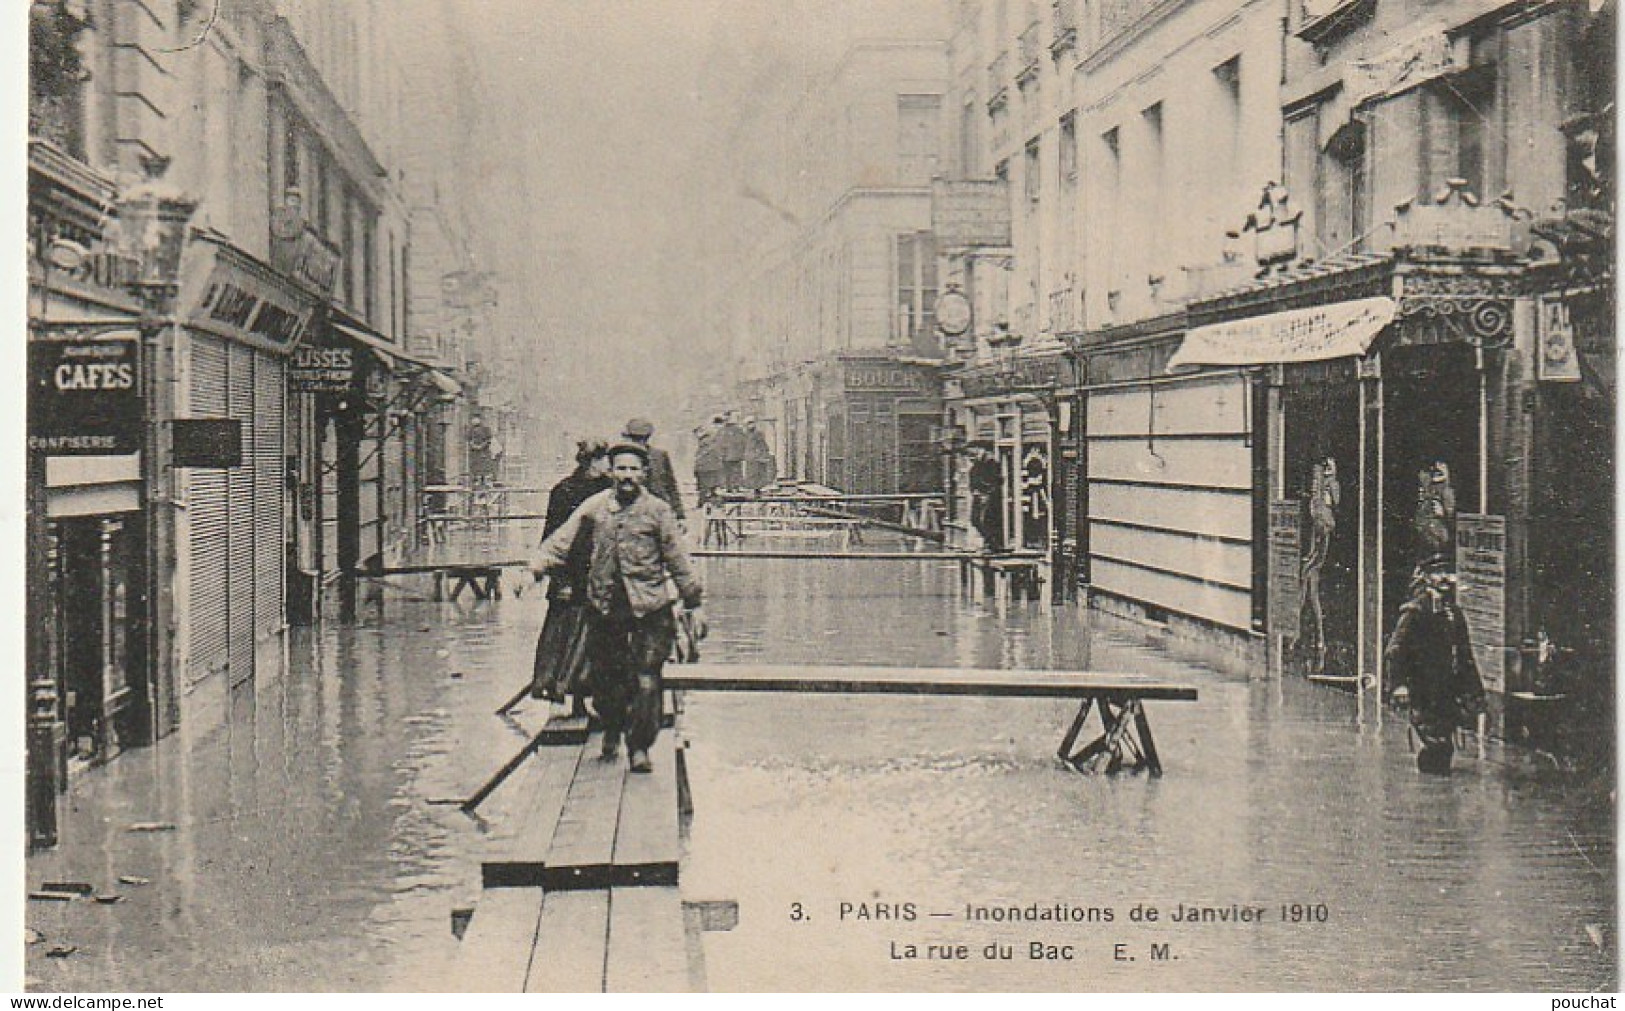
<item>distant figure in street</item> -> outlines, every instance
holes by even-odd
[[[776,459],[763,433],[758,427],[755,417],[748,417],[745,421],[745,429],[747,440],[746,452],[744,461],[745,483],[750,489],[758,489],[773,483],[777,476],[777,466]]]
[[[1395,685],[1392,696],[1396,704],[1409,706],[1411,724],[1420,742],[1416,762],[1420,772],[1448,774],[1454,754],[1454,735],[1458,727],[1467,725],[1482,703],[1482,687],[1472,653],[1467,624],[1456,599],[1454,578],[1439,559],[1418,566],[1412,578],[1410,599],[1402,606],[1384,655],[1386,669],[1391,674]]]
[[[655,429],[653,423],[643,418],[632,418],[625,424],[622,435],[625,440],[644,449],[648,456],[646,478],[647,489],[671,507],[678,521],[684,520],[685,513],[673,466],[667,452],[649,444]]]
[[[466,433],[466,439],[468,454],[468,469],[472,484],[477,487],[484,487],[493,483],[495,475],[495,457],[493,453],[493,432],[485,423],[482,415],[476,413],[471,420]]]
[[[749,438],[744,428],[737,423],[731,410],[714,438],[722,467],[722,487],[728,490],[741,490],[746,487],[745,474],[745,462],[749,447]]]
[[[547,592],[548,608],[535,653],[531,697],[562,701],[567,693],[573,697],[577,714],[584,712],[587,658],[586,587],[591,551],[590,537],[581,536],[571,546],[563,570],[551,577]],[[577,445],[575,470],[551,489],[544,525],[544,538],[561,528],[580,505],[595,494],[611,487],[607,443],[595,440],[583,440]]]
[[[670,585],[675,584],[696,638],[704,638],[703,587],[691,563],[671,506],[644,489],[649,450],[641,444],[628,442],[610,448],[613,488],[590,496],[541,546],[532,569],[539,576],[563,569],[579,536],[590,537],[591,551],[586,591],[590,607],[588,648],[594,704],[605,726],[600,757],[613,760],[624,733],[632,772],[649,772],[652,767],[648,752],[658,734],[661,712],[661,671],[677,637]]]
[[[973,461],[969,469],[968,482],[971,495],[971,523],[982,538],[983,550],[990,553],[1003,551],[1003,474],[992,445],[984,442],[972,445]]]
[[[725,420],[718,414],[709,425],[696,430],[696,449],[694,467],[698,498],[702,506],[708,504],[714,496],[717,489],[722,486],[722,462],[717,448],[716,435]]]

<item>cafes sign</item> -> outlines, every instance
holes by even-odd
[[[29,450],[57,456],[122,455],[139,451],[143,420],[139,360],[139,334],[134,330],[82,340],[36,340],[28,343],[29,388],[27,402]]]

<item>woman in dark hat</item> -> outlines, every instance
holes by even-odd
[[[590,537],[582,537],[572,546],[566,572],[550,579],[547,595],[548,608],[535,653],[531,697],[562,701],[567,693],[575,696],[577,713],[583,711],[586,659],[586,623],[584,619],[585,588],[591,553]],[[544,538],[557,530],[588,497],[611,486],[607,444],[597,440],[580,440],[575,454],[577,468],[551,490],[544,526]]]

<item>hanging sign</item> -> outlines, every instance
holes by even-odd
[[[355,373],[353,349],[306,345],[295,350],[289,373],[292,389],[302,392],[348,392],[353,385]]]
[[[1456,543],[1457,601],[1466,619],[1475,660],[1484,689],[1494,692],[1505,692],[1505,664],[1504,657],[1505,627],[1506,537],[1504,516],[1458,513],[1456,517]]]
[[[139,367],[139,333],[132,331],[90,339],[66,341],[33,340],[28,343],[29,388],[27,397],[28,449],[58,456],[130,454],[140,450],[143,416]]]
[[[1271,633],[1289,639],[1297,639],[1301,633],[1302,588],[1301,567],[1301,503],[1296,499],[1272,500],[1269,505],[1268,571],[1269,589],[1266,620]]]
[[[1395,318],[1396,303],[1388,297],[1375,297],[1282,312],[1201,327],[1190,332],[1169,362],[1168,371],[1192,365],[1247,365],[1328,360],[1365,354],[1381,330]]]
[[[1560,298],[1548,297],[1536,300],[1538,352],[1537,371],[1539,381],[1576,382],[1582,379],[1575,343],[1574,329],[1567,304]]]

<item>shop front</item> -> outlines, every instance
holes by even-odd
[[[821,466],[814,469],[814,479],[852,495],[940,493],[942,481],[940,455],[933,437],[942,414],[941,381],[934,361],[874,355],[842,354],[818,364],[812,386],[818,409],[805,436],[809,449],[821,449]]]
[[[1386,698],[1382,653],[1416,565],[1433,559],[1454,568],[1495,733],[1507,729],[1508,702],[1535,690],[1529,646],[1549,630],[1550,605],[1537,598],[1544,547],[1553,542],[1541,503],[1553,498],[1537,432],[1550,430],[1567,388],[1542,373],[1538,353],[1541,299],[1532,296],[1524,268],[1507,257],[1402,251],[1298,270],[1192,307],[1193,325],[1174,365],[1261,367],[1269,378],[1267,497],[1274,517],[1265,567],[1272,575],[1257,586],[1266,599],[1273,662],[1288,672],[1336,682]],[[1576,468],[1575,481],[1595,484],[1590,464]]]
[[[196,423],[209,423],[225,444],[188,459],[176,443],[177,500],[185,505],[176,517],[178,607],[186,691],[220,674],[229,688],[254,676],[258,647],[285,627],[288,556],[293,544],[288,462],[289,430],[299,419],[288,411],[287,382],[289,356],[306,340],[319,302],[310,291],[212,233],[194,233],[183,260],[176,356],[178,383],[175,430],[208,431]]]
[[[1047,348],[1034,352],[1000,351],[997,358],[969,363],[950,375],[946,419],[956,447],[965,450],[953,455],[949,528],[952,545],[973,550],[1013,550],[1038,554],[1055,599],[1067,599],[1076,588],[1076,529],[1077,409],[1071,359],[1065,348]]]
[[[1080,493],[1082,574],[1092,605],[1176,628],[1182,637],[1214,648],[1203,651],[1217,660],[1249,669],[1260,656],[1254,634],[1257,612],[1254,545],[1258,542],[1260,512],[1253,490],[1262,441],[1257,430],[1259,383],[1250,370],[1227,367],[1170,372],[1168,366],[1186,331],[1183,313],[1081,336],[1075,346],[1080,371],[1082,484]]]

